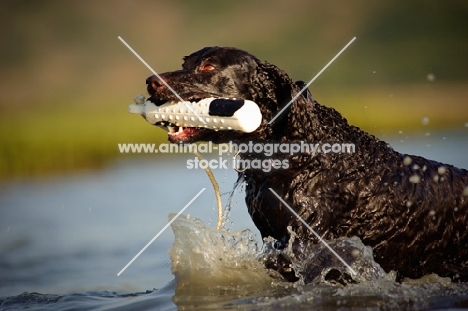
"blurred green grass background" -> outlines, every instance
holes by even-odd
[[[121,35],[158,73],[180,68],[182,57],[205,46],[235,46],[277,65],[289,73],[294,80],[309,80],[355,35],[357,39],[311,86],[312,95],[322,104],[336,108],[352,123],[376,135],[414,130],[456,129],[468,134],[468,3],[464,1],[416,1],[398,2],[356,1],[181,1],[4,1],[0,15],[0,180],[22,178],[72,170],[100,167],[116,159],[130,156],[118,153],[117,143],[159,143],[166,140],[164,132],[148,125],[142,118],[126,113],[134,95],[145,92],[144,79],[152,73],[116,38]],[[423,117],[430,118],[429,126],[420,124]]]

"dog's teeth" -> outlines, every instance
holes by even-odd
[[[183,127],[179,127],[178,133],[182,133],[183,131]]]
[[[168,128],[169,132],[173,132],[174,128],[175,127],[169,126],[166,127]]]

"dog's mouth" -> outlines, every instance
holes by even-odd
[[[185,142],[188,143],[196,141],[197,136],[203,131],[207,129],[196,127],[185,127],[179,126],[172,124],[170,124],[166,126],[161,125],[159,126],[165,128],[168,132],[168,139],[170,142],[177,143]]]
[[[206,131],[212,131],[212,130],[200,127],[189,127],[179,126],[174,123],[167,121],[162,121],[155,125],[162,128],[168,132],[168,140],[173,143],[191,143],[197,141],[200,134]],[[172,101],[168,99],[161,99],[151,96],[148,100],[152,102],[157,106],[162,106],[167,103]],[[194,103],[201,101],[205,97],[199,96],[191,96],[184,99],[186,101]],[[177,98],[173,100],[178,100]]]

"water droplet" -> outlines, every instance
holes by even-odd
[[[429,82],[431,82],[435,81],[435,75],[432,73],[428,73],[426,77]]]
[[[421,180],[420,176],[416,175],[412,175],[409,179],[410,182],[416,184],[420,182]]]
[[[422,117],[421,122],[421,123],[423,126],[427,126],[428,125],[430,120],[429,119],[428,117]]]
[[[463,196],[468,196],[468,186],[464,188],[463,192]]]
[[[410,165],[413,160],[410,156],[406,156],[403,160],[403,164],[406,166]]]
[[[447,170],[446,167],[442,166],[441,165],[438,169],[438,174],[441,175],[445,174]]]

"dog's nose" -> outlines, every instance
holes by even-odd
[[[146,84],[156,90],[158,88],[164,85],[164,84],[156,75],[152,75],[146,79]]]

